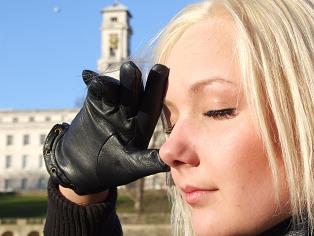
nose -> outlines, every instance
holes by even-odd
[[[194,167],[200,164],[199,158],[197,154],[197,150],[195,150],[195,142],[198,137],[195,137],[196,131],[193,127],[188,121],[184,122],[178,122],[177,120],[176,124],[167,140],[161,147],[159,152],[162,160],[169,166],[175,168],[185,165]]]

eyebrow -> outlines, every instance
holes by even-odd
[[[202,87],[209,85],[216,82],[233,86],[235,89],[236,87],[236,85],[232,82],[228,80],[218,76],[213,76],[197,82],[196,82],[190,86],[189,91],[190,92],[194,94],[198,92]],[[165,99],[164,102],[164,106],[168,107],[172,107],[174,108],[176,107],[174,103],[169,100]]]
[[[199,81],[195,82],[197,83],[192,84],[190,88],[189,87],[189,91],[193,93],[197,93],[201,88],[205,86],[210,85],[216,82],[224,84],[228,84],[229,85],[234,86],[236,85],[232,82],[223,78],[218,76],[213,76],[215,77],[210,77],[206,79]]]

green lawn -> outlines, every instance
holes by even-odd
[[[165,191],[155,191],[149,190],[151,191],[145,191],[144,198],[144,205],[143,212],[146,213],[165,213],[170,212],[170,204],[168,200],[167,195]],[[117,209],[118,212],[125,212],[132,213],[133,211],[133,202],[124,191],[120,191],[118,196]]]
[[[12,196],[0,196],[0,218],[13,218],[22,217],[20,218],[29,217],[45,217],[47,205],[47,197],[43,194],[41,195],[33,195],[35,196],[30,195],[22,196],[18,195]]]
[[[47,205],[47,197],[45,192],[41,193],[25,194],[18,194],[11,196],[0,196],[0,218],[26,218],[45,217]],[[162,213],[170,211],[170,206],[167,199],[167,195],[162,191],[146,191],[144,201],[144,213],[157,213],[162,212]],[[125,192],[121,191],[118,196],[118,201],[117,205],[119,213],[129,212],[130,214],[133,210],[133,203],[132,201]]]

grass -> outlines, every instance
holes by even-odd
[[[144,194],[143,213],[166,213],[170,212],[170,204],[168,200],[166,192],[161,190],[146,190]],[[117,206],[117,212],[130,213],[134,212],[133,211],[133,202],[126,192],[122,190],[119,191]]]
[[[36,193],[35,195],[29,194],[31,195],[25,194],[27,195],[20,195],[18,194],[10,196],[0,196],[0,218],[18,218],[41,217],[45,217],[46,213],[47,203],[47,196],[44,194],[40,194]]]
[[[0,195],[0,218],[38,218],[45,217],[46,213],[47,205],[47,197],[46,192],[39,192],[35,193],[29,193],[17,194],[10,196]],[[144,198],[144,213],[166,213],[170,211],[170,205],[167,199],[167,194],[163,191],[145,191]],[[117,211],[120,213],[133,213],[133,202],[127,194],[122,189],[118,194]]]

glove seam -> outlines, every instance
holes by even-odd
[[[100,153],[101,153],[104,146],[105,146],[109,139],[115,135],[117,134],[114,131],[103,143],[99,151],[98,152],[96,162],[96,173],[98,184],[98,186],[101,186],[101,184],[99,180],[101,179],[99,175],[99,163]],[[112,186],[108,186],[107,188],[112,188]]]

